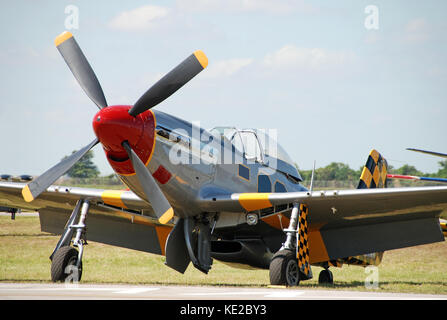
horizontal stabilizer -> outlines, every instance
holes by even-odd
[[[429,177],[423,177],[407,175],[388,174],[387,173],[387,178],[397,179],[412,180],[431,181],[436,182],[440,182],[447,183],[447,179],[443,178]]]

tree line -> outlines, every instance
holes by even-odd
[[[352,169],[346,164],[338,162],[333,162],[326,166],[316,169],[315,170],[315,180],[330,181],[355,181],[359,179],[363,169],[363,166],[356,170]],[[425,173],[419,170],[414,166],[406,164],[398,168],[394,168],[393,166],[388,164],[388,174],[393,174],[419,176],[432,177],[447,178],[447,160],[438,162],[440,167],[436,173]],[[312,170],[299,170],[300,173],[304,181],[311,181]]]

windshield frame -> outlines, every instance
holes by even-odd
[[[282,172],[298,181],[303,181],[303,180],[294,162],[283,147],[277,142],[277,140],[267,133],[265,129],[254,129],[252,128],[238,129],[234,126],[230,127],[219,126],[208,130],[211,134],[216,135],[217,132],[220,137],[226,139],[235,149],[242,153],[244,158],[249,161],[254,161],[252,159],[247,158],[244,144],[240,132],[250,132],[254,134],[257,140],[260,151],[261,159],[255,161],[264,165]],[[232,141],[236,135],[237,135],[242,147],[241,151]],[[231,136],[223,134],[228,130],[232,130]],[[274,150],[267,148],[267,141],[269,148],[272,144],[275,147]]]

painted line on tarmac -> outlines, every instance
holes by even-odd
[[[302,291],[281,292],[261,291],[232,291],[230,292],[212,292],[190,293],[184,293],[183,296],[208,296],[212,295],[221,296],[239,296],[244,295],[253,296],[257,296],[261,295],[267,298],[292,298],[300,296],[306,292]]]
[[[74,291],[97,292],[99,291],[108,292],[118,294],[137,294],[147,292],[160,290],[160,288],[155,287],[143,288],[139,288],[139,287],[122,290],[120,288],[114,287],[109,288],[105,287],[87,287],[79,285],[73,284],[68,284],[63,286],[57,287],[42,288],[38,287],[24,287],[18,288],[15,286],[2,286],[0,289],[2,291],[15,291],[13,290],[30,291]]]
[[[153,291],[159,290],[161,288],[135,288],[131,289],[118,291],[114,291],[113,293],[120,294],[138,294]]]
[[[263,297],[270,298],[293,298],[304,295],[304,292],[300,291],[295,291],[297,292],[283,292],[271,293],[267,295],[266,295]]]

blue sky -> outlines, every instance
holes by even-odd
[[[201,48],[208,56],[209,66],[188,84],[156,108],[190,121],[199,121],[204,128],[225,125],[271,129],[277,129],[279,142],[302,169],[311,169],[314,159],[320,168],[334,161],[346,163],[355,169],[363,165],[370,150],[375,147],[395,168],[407,163],[423,171],[436,172],[439,158],[406,151],[407,147],[423,148],[446,153],[447,120],[447,23],[445,16],[447,5],[446,1],[315,1],[293,0],[284,1],[264,0],[185,0],[181,1],[25,1],[4,2],[0,14],[1,41],[0,48],[0,118],[2,122],[0,128],[3,156],[0,160],[0,173],[36,175],[43,172],[73,150],[84,146],[94,138],[91,122],[97,109],[78,85],[54,45],[54,38],[66,29],[67,6],[74,5],[79,11],[78,28],[71,30],[99,78],[109,105],[132,104],[156,81],[194,51]],[[378,29],[367,29],[364,24],[369,15],[364,9],[371,5],[378,9]],[[98,145],[94,150],[96,162],[103,174],[112,173]]]

